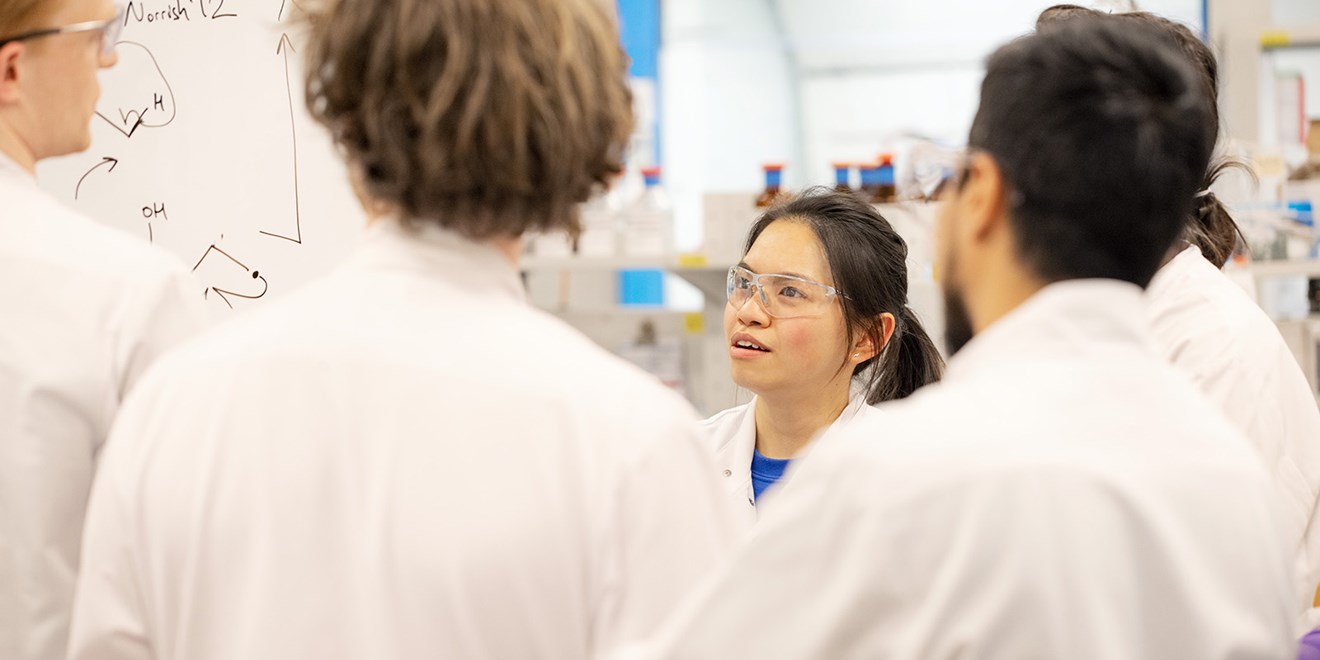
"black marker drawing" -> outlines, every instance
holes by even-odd
[[[290,52],[294,50],[292,44],[287,34],[282,34],[277,48],[276,55],[283,54],[286,84],[293,149],[293,179],[295,230],[293,236],[265,231],[258,233],[286,240],[302,245],[299,188],[299,172],[296,119],[289,68]]]
[[[152,23],[170,21],[191,21],[187,8],[177,0],[163,9],[156,10],[147,8],[144,3],[137,0],[130,0],[127,5],[124,16],[124,24],[128,25],[129,21],[144,22]]]
[[[158,218],[168,221],[169,219],[167,214],[166,207],[163,203],[158,204],[153,203],[142,207],[141,211],[144,218],[148,220],[147,224],[149,236],[149,242],[154,243],[154,230],[151,220]]]
[[[227,288],[221,288],[217,286],[208,286],[203,293],[203,297],[207,298],[210,292],[215,292],[228,307],[233,308],[230,297],[249,299],[259,299],[265,295],[269,287],[267,280],[260,275],[259,271],[252,270],[213,243],[207,249],[192,270],[194,274],[213,255],[221,255],[226,260],[210,259],[210,262],[219,264],[216,268],[221,268],[230,273],[234,272],[232,266],[236,266],[242,269],[245,279],[260,280],[261,284],[260,291],[246,293]]]
[[[79,180],[75,188],[75,201],[79,198],[82,182],[93,172],[107,164],[110,166],[106,173],[112,172],[118,164],[119,160],[111,157],[103,157],[101,162],[96,165],[86,172]]]
[[[200,7],[203,17],[207,17],[213,20],[217,19],[238,16],[234,13],[222,13],[224,5],[227,0],[197,0]],[[208,2],[214,2],[215,5],[208,15],[207,8]]]
[[[172,21],[191,21],[192,17],[189,13],[189,7],[185,7],[180,0],[173,0],[173,4],[167,4],[164,9],[153,9],[146,7],[144,2],[136,0],[130,0],[125,15],[125,25],[130,20],[150,23]],[[188,0],[189,5],[196,5],[199,9],[202,17],[214,20],[222,18],[234,17],[238,15],[231,12],[224,12],[224,6],[227,0]],[[208,5],[212,5],[208,14]]]
[[[155,57],[147,47],[139,43],[121,40],[117,45],[119,64],[103,74],[105,81],[104,90],[95,114],[130,139],[140,127],[159,128],[172,124],[178,113],[172,89]]]
[[[289,0],[281,0],[281,3],[277,18],[277,20],[282,21],[286,7],[289,3]],[[300,4],[297,0],[293,0],[293,6],[301,11],[302,9],[301,2]]]

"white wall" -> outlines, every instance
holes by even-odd
[[[1313,24],[1320,23],[1320,3],[1316,0],[1272,0],[1273,6],[1273,18],[1275,25],[1282,26],[1304,24],[1308,23]]]
[[[761,162],[795,160],[794,133],[797,123],[792,74],[775,17],[763,0],[667,0],[662,7],[664,29],[660,62],[662,145],[667,187],[675,205],[678,249],[691,249],[700,238],[701,195],[707,191],[758,189],[762,185]]]
[[[830,160],[873,159],[880,150],[893,147],[896,136],[912,131],[958,144],[964,140],[976,107],[983,59],[998,46],[1033,29],[1036,15],[1055,0],[718,0],[669,0],[664,6],[664,51],[661,62],[665,160],[669,185],[679,207],[681,243],[692,239],[701,191],[753,190],[761,187],[760,163],[788,159],[785,182],[792,187],[831,182]],[[1146,0],[1137,5],[1202,29],[1202,0]],[[1127,4],[1122,0],[1089,3],[1104,9]]]

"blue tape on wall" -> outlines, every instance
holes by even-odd
[[[621,41],[631,60],[630,75],[635,78],[646,78],[655,82],[657,93],[657,106],[659,93],[658,66],[662,29],[660,0],[617,0],[620,21]],[[664,306],[664,274],[662,270],[647,269],[643,270],[623,270],[618,273],[618,300],[621,305]],[[660,162],[661,122],[657,121],[653,131],[653,140],[656,164]]]
[[[664,274],[662,270],[648,269],[636,269],[618,271],[618,281],[619,303],[625,305],[660,306],[664,304]]]
[[[625,49],[632,61],[630,73],[633,77],[658,78],[658,63],[661,38],[660,0],[618,0],[618,7],[622,41]]]

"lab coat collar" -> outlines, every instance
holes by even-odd
[[[453,231],[425,222],[407,225],[394,218],[380,218],[368,227],[363,247],[348,262],[370,268],[397,269],[438,273],[460,285],[466,290],[505,295],[519,302],[527,301],[518,267],[493,245],[469,239]]]
[[[1084,356],[1094,357],[1138,351],[1153,354],[1141,288],[1129,283],[1108,279],[1066,280],[1047,285],[1017,308],[978,334],[949,361],[945,380],[950,381],[969,376],[984,369],[1025,362]]]
[[[1204,267],[1215,268],[1206,260],[1197,246],[1189,244],[1164,265],[1157,272],[1146,289],[1146,297],[1151,298],[1163,297],[1169,291],[1186,286],[1186,282],[1195,273],[1198,268]]]
[[[739,409],[736,431],[724,437],[715,450],[722,468],[733,475],[727,480],[726,489],[733,495],[745,494],[750,503],[754,499],[750,469],[754,451],[756,435],[755,412],[757,397],[753,397],[752,401]],[[835,421],[821,431],[795,459],[801,459],[835,434],[833,430],[847,425],[868,405],[863,391],[859,387],[854,387],[848,404]]]
[[[737,499],[745,499],[754,510],[754,493],[751,478],[750,467],[755,445],[756,432],[755,421],[756,396],[744,406],[738,416],[736,432],[724,438],[722,443],[716,448],[716,453],[724,471],[732,476],[725,478],[726,490]]]

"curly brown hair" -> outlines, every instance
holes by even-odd
[[[330,0],[317,7],[306,7],[310,29],[306,91],[308,108],[344,150],[362,191],[373,202],[396,208],[409,222],[433,222],[473,239],[520,235],[529,230],[578,230],[578,205],[622,171],[624,150],[634,122],[626,76],[627,62],[614,20],[598,0]]]

